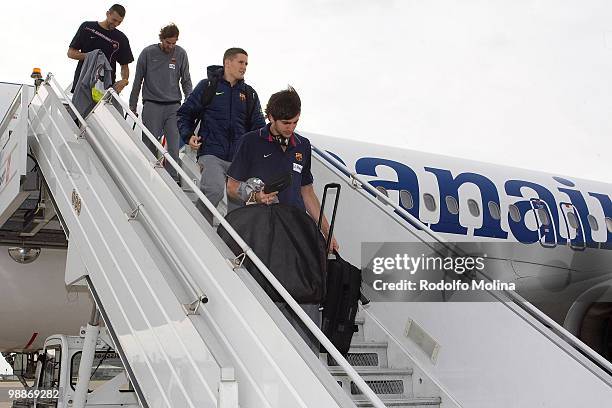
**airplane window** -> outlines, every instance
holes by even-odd
[[[413,199],[411,194],[410,191],[404,190],[400,190],[400,201],[402,206],[407,209],[412,209],[414,205]]]
[[[515,222],[519,222],[521,221],[521,217],[520,212],[517,206],[513,204],[509,206],[509,210],[510,218]]]
[[[475,200],[471,199],[468,199],[468,207],[470,212],[472,216],[476,217],[480,216],[480,209],[478,204]]]
[[[384,188],[385,187],[380,186],[376,187],[376,191],[377,190],[385,196],[388,197],[388,193],[386,189]],[[381,197],[377,197],[377,199],[381,202],[386,204],[386,203]]]
[[[597,220],[593,215],[589,214],[587,217],[589,225],[592,231],[597,231],[599,230],[599,226]]]
[[[540,221],[541,225],[550,225],[550,220],[548,214],[548,213],[543,207],[537,209],[539,221]]]
[[[436,203],[434,198],[431,194],[427,193],[423,195],[424,202],[426,209],[432,212],[436,211]]]
[[[606,219],[605,219],[608,232],[612,233],[612,218],[607,217]]]
[[[500,210],[499,206],[496,202],[490,201],[489,200],[488,206],[491,217],[496,220],[500,220],[501,218]]]
[[[567,219],[570,226],[572,228],[577,230],[578,228],[578,222],[576,216],[574,212],[568,212],[567,215]]]
[[[384,187],[380,186],[379,186],[375,188],[377,189],[377,190],[384,195],[388,197],[388,193],[386,189]]]
[[[455,214],[455,215],[459,213],[459,208],[457,200],[452,196],[446,196],[445,200],[448,210],[451,214]]]

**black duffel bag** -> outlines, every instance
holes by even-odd
[[[291,206],[281,204],[267,205],[260,204],[242,207],[228,213],[226,219],[298,303],[305,304],[320,304],[325,297],[326,283],[326,260],[325,241],[317,226],[304,210]],[[274,302],[283,302],[282,298],[247,256],[243,264]],[[217,232],[228,245],[236,256],[243,252],[223,227],[220,225]]]

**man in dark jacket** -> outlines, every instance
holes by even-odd
[[[227,188],[228,196],[245,202],[250,201],[268,205],[278,203],[293,206],[305,212],[317,223],[322,209],[313,187],[313,176],[311,170],[311,145],[309,140],[295,132],[301,113],[301,99],[293,87],[287,89],[273,94],[270,98],[266,108],[266,113],[269,123],[266,127],[247,133],[244,137],[232,163],[227,172]],[[291,184],[280,192],[266,193],[262,191],[248,193],[245,185],[248,179],[253,177],[260,179],[267,184],[286,174],[291,174]],[[318,355],[318,341],[298,318],[286,303],[278,302],[278,306],[289,321],[312,349]],[[321,318],[318,304],[300,303],[301,307],[316,324],[320,326]],[[328,237],[330,228],[327,219],[323,216],[321,225],[323,236]],[[337,251],[340,246],[332,235],[330,248]],[[302,249],[317,247],[314,243],[302,242]],[[290,263],[284,267],[291,273],[293,269]],[[295,234],[294,240],[299,240],[299,234]],[[304,283],[303,279],[297,286]]]
[[[240,140],[245,133],[266,126],[257,93],[243,81],[248,62],[248,56],[245,50],[238,48],[230,48],[224,53],[223,66],[208,66],[208,79],[201,80],[177,112],[179,132],[182,139],[194,149],[198,149],[197,157],[202,173],[199,187],[213,205],[217,206],[222,199],[225,191],[226,174]],[[228,199],[228,212],[241,204]],[[200,208],[211,222],[213,217],[201,206]],[[200,127],[197,135],[194,133],[199,121]]]
[[[245,135],[233,162],[227,171],[227,186],[228,196],[241,202],[245,202],[251,199],[256,202],[269,205],[277,202],[294,206],[308,213],[315,223],[318,221],[321,210],[320,203],[314,191],[311,169],[311,146],[309,140],[295,132],[301,111],[301,99],[293,87],[276,93],[271,96],[266,108],[267,117],[270,123],[266,126]],[[274,192],[267,194],[263,191],[258,192],[251,197],[247,196],[245,182],[252,177],[260,179],[265,183],[270,183],[286,174],[291,174],[291,184],[281,192]],[[330,229],[326,217],[322,217],[322,232],[326,238]],[[336,240],[333,236],[330,249],[336,250],[340,249]]]

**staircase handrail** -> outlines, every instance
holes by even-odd
[[[612,363],[601,356],[577,338],[571,333],[514,291],[502,290],[497,292],[505,294],[508,299],[503,299],[494,292],[489,291],[495,298],[516,313],[516,310],[511,308],[506,304],[508,300],[515,304],[538,322],[546,327],[584,355],[593,363],[597,365],[610,376],[612,376]],[[454,252],[454,249],[449,247],[446,240],[422,221],[415,217],[384,194],[375,188],[367,181],[357,173],[352,171],[344,164],[332,155],[327,152],[312,145],[312,149],[347,177],[360,183],[363,188],[372,194],[378,199],[390,206],[398,213],[420,227],[428,235],[438,243],[444,246]],[[482,272],[478,272],[489,280],[491,279]]]
[[[247,244],[217,210],[186,173],[170,155],[167,151],[151,133],[142,122],[129,108],[113,89],[109,87],[99,104],[113,98],[143,132],[158,152],[162,153],[163,157],[178,173],[192,190],[240,247],[245,255],[249,258],[266,278],[288,305],[334,359],[340,365],[355,384],[376,408],[385,408],[386,406],[365,381],[350,364],[300,306]],[[84,118],[76,109],[59,84],[52,73],[49,73],[45,82],[54,84],[62,97],[67,101],[68,105],[81,124],[83,131],[93,136]]]

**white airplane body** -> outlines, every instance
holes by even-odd
[[[0,246],[43,247],[40,257],[27,265],[14,263],[15,252],[0,251],[0,270],[5,284],[0,291],[0,351],[34,353],[56,334],[75,334],[93,317],[93,298],[139,399],[155,402],[171,397],[162,377],[172,370],[176,382],[191,387],[180,373],[201,369],[201,382],[189,389],[194,400],[209,398],[200,391],[204,383],[217,387],[218,367],[234,367],[245,406],[260,406],[264,397],[254,390],[281,386],[291,375],[301,386],[282,396],[265,396],[270,401],[294,401],[298,398],[340,398],[332,364],[322,365],[294,332],[286,332],[287,321],[237,262],[224,244],[192,205],[194,198],[180,190],[141,142],[142,133],[110,103],[100,102],[88,118],[83,141],[53,77],[42,84],[30,105],[23,96],[8,127],[0,129],[7,146],[27,137],[31,162],[24,166],[27,175],[17,178],[11,158],[23,145],[13,148],[0,162],[4,182],[0,183],[0,204],[12,214],[0,230]],[[543,366],[528,373],[531,380],[544,378],[542,370],[558,365],[573,373],[564,381],[583,384],[595,399],[609,394],[612,341],[609,331],[612,246],[612,186],[608,184],[306,133],[313,145],[312,170],[318,195],[329,182],[341,185],[335,232],[343,257],[368,271],[363,243],[405,242],[416,257],[442,243],[460,243],[455,248],[468,253],[488,253],[488,279],[515,284],[517,295],[508,292],[504,301],[491,291],[483,292],[483,303],[448,303],[462,298],[453,293],[437,298],[422,292],[410,293],[409,302],[400,297],[374,297],[355,336],[359,356],[374,345],[386,362],[352,375],[342,387],[353,400],[361,398],[352,391],[354,375],[387,384],[402,384],[402,391],[385,390],[404,401],[426,397],[429,405],[459,406],[454,396],[468,405],[482,398],[510,407],[508,399],[481,393],[472,386],[474,374],[486,368],[494,374],[485,381],[492,387],[504,382],[512,390],[531,355],[538,354]],[[561,378],[530,388],[519,396],[523,402],[538,398],[567,399],[551,390]],[[16,209],[2,200],[13,187],[29,197]],[[481,350],[460,350],[468,333],[487,343]],[[198,178],[192,155],[185,151],[182,162],[188,178]],[[261,382],[252,373],[263,370],[276,379]],[[466,368],[462,385],[453,382],[452,373]],[[495,327],[505,326],[515,338],[501,337]],[[308,388],[329,386],[328,393],[308,393]],[[311,406],[336,406],[329,401]],[[548,314],[541,317],[531,304]],[[23,137],[11,139],[11,130]],[[519,294],[529,302],[516,301]],[[512,347],[512,353],[498,353]]]
[[[517,292],[534,304],[573,334],[601,352],[601,345],[586,339],[586,327],[595,321],[597,334],[588,333],[607,345],[610,341],[606,320],[611,315],[607,303],[611,301],[612,273],[612,185],[568,176],[505,166],[334,138],[310,135],[315,145],[326,150],[388,196],[395,202],[449,242],[462,242],[464,247],[487,252],[490,259],[497,261],[490,278],[515,283]],[[409,240],[406,234],[388,232],[384,240],[388,242]],[[349,208],[350,219],[361,220],[362,208]],[[374,227],[363,219],[365,234]],[[352,261],[360,262],[361,258],[356,253]],[[406,224],[413,223],[404,217]],[[355,248],[353,243],[344,246]]]

